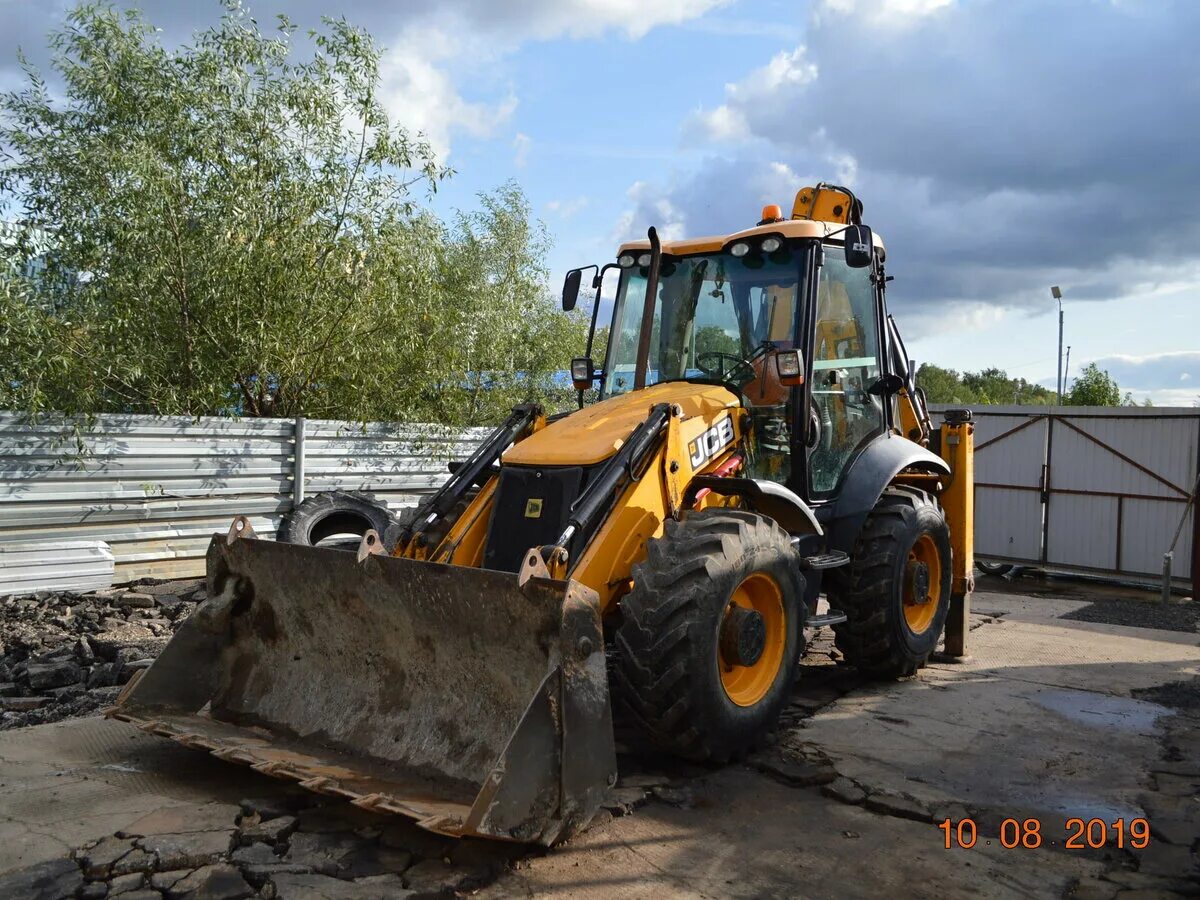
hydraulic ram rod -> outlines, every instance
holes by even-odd
[[[419,538],[421,534],[440,518],[448,514],[463,497],[484,471],[492,466],[508,446],[530,427],[543,412],[538,404],[522,404],[515,407],[505,421],[493,431],[466,461],[456,469],[438,491],[421,505],[411,528],[401,539],[405,542]]]

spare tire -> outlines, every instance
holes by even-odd
[[[353,550],[357,548],[363,535],[372,528],[382,536],[395,519],[384,504],[369,493],[359,492],[334,491],[311,495],[284,517],[277,535],[277,541],[301,545]]]
[[[978,569],[986,574],[1000,576],[1006,575],[1012,571],[1014,566],[1010,564],[996,562],[992,562],[976,559],[974,564]]]

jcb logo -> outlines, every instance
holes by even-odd
[[[693,471],[697,470],[706,462],[735,441],[731,416],[726,416],[688,444],[689,460]]]

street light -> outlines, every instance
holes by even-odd
[[[1058,361],[1056,405],[1062,405],[1063,381],[1063,323],[1062,292],[1059,286],[1051,286],[1052,297],[1058,302],[1059,317],[1058,342]]]

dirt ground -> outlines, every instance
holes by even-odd
[[[964,664],[934,663],[913,680],[884,684],[865,682],[838,661],[826,634],[816,636],[774,747],[738,764],[721,767],[686,766],[621,757],[622,778],[610,804],[591,830],[553,851],[435,838],[404,822],[372,816],[97,717],[0,733],[0,897],[170,897],[389,897],[446,895],[600,897],[1127,897],[1200,896],[1200,634],[1081,621],[1071,614],[1114,599],[1143,604],[1138,596],[1078,586],[1050,593],[994,578],[982,580],[973,605],[970,657]],[[1138,818],[1149,821],[1148,847],[1134,847]],[[947,818],[955,846],[945,849]],[[1067,846],[1076,829],[1083,847]]]

